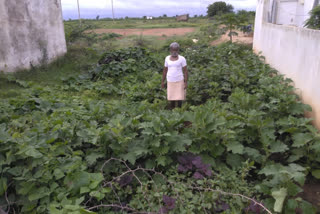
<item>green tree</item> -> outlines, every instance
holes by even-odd
[[[255,13],[251,11],[242,10],[238,10],[240,11],[237,11],[237,15],[239,24],[238,28],[239,27],[243,33],[251,33],[252,31],[252,27],[254,23],[255,15]]]
[[[164,13],[163,18],[167,18],[167,15],[165,14]]]
[[[313,7],[315,8],[310,11],[310,18],[306,20],[306,22],[304,26],[309,28],[316,29],[320,29],[320,5],[319,5],[315,7]]]
[[[100,16],[98,15],[97,14],[96,20],[99,20]]]
[[[236,14],[232,13],[228,13],[220,16],[219,19],[220,23],[226,26],[225,28],[229,31],[229,32],[228,36],[230,37],[230,41],[232,44],[232,36],[235,36],[239,34],[233,30],[235,30],[235,29],[241,25],[241,20],[240,22],[239,18]]]
[[[208,17],[212,17],[217,15],[221,15],[227,13],[232,13],[234,8],[233,7],[231,4],[226,4],[225,2],[221,1],[217,2],[213,2],[215,3],[209,5],[207,9],[208,9],[207,12]]]

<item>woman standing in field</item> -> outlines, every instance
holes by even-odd
[[[185,100],[186,94],[187,85],[188,77],[188,73],[186,60],[183,56],[179,55],[179,49],[180,47],[178,43],[175,42],[170,45],[170,55],[165,58],[165,62],[163,72],[161,88],[165,88],[164,82],[166,78],[167,82],[167,98],[170,103],[171,109],[175,108],[177,102],[179,108],[182,106],[182,101]]]

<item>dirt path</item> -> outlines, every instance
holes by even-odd
[[[253,42],[253,38],[252,34],[251,36],[244,35],[244,33],[236,30],[235,32],[239,33],[238,34],[238,36],[234,36],[232,37],[232,41],[235,42],[247,44],[252,44]],[[228,31],[218,39],[212,42],[211,45],[217,45],[221,43],[229,41],[230,39],[228,35],[229,31]]]
[[[155,29],[99,29],[91,30],[94,32],[98,34],[107,33],[115,33],[120,34],[124,36],[133,35],[138,35],[142,34],[143,35],[160,36],[167,35],[165,36],[184,35],[195,31],[195,28],[157,28]]]

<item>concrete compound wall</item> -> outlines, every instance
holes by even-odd
[[[269,2],[268,6],[269,5],[267,9],[269,14],[268,21],[277,24],[291,25],[301,27],[305,26],[304,25],[306,20],[310,17],[309,13],[312,9],[314,5],[316,0],[268,0]]]
[[[61,4],[61,0],[0,0],[0,71],[8,72],[12,72],[18,69],[30,68],[31,65],[35,66],[43,63],[47,63],[66,53],[66,45],[63,22]]]
[[[314,30],[298,27],[272,24],[266,22],[267,18],[267,14],[268,0],[258,0],[257,4],[255,28],[253,48],[256,53],[260,52],[266,58],[266,62],[281,73],[293,80],[298,93],[304,102],[312,106],[313,112],[308,116],[315,117],[315,124],[320,130],[320,89],[319,85],[320,81],[320,30]]]

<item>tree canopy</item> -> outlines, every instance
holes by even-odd
[[[226,2],[220,1],[218,2],[214,2],[214,3],[209,5],[207,9],[208,9],[207,12],[208,17],[212,17],[217,15],[221,15],[227,13],[232,13],[234,8],[233,7],[231,4],[226,4]]]

